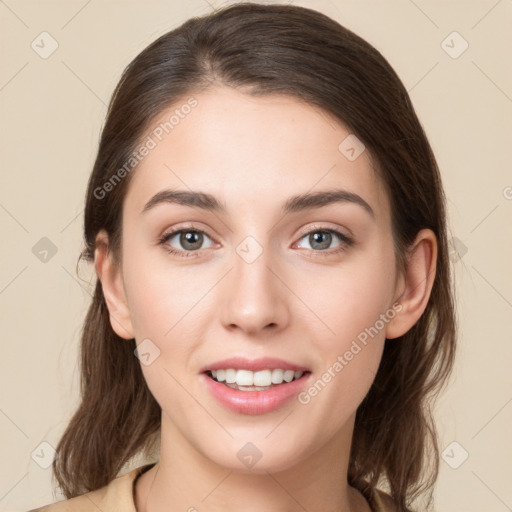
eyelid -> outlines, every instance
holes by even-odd
[[[327,224],[315,223],[312,225],[310,225],[306,228],[302,229],[297,236],[301,238],[315,231],[332,231],[337,232],[348,239],[355,241],[353,234],[351,230],[347,228],[338,226],[330,226]],[[347,233],[342,232],[347,230]]]
[[[190,222],[183,224],[179,224],[163,231],[161,235],[157,238],[162,238],[172,234],[177,234],[177,233],[185,230],[196,231],[207,235],[213,240],[216,238],[209,233],[207,228],[200,227]]]

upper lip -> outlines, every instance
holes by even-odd
[[[309,371],[306,367],[274,357],[267,357],[255,359],[249,359],[242,357],[231,357],[231,358],[220,360],[205,366],[201,370],[201,372],[205,372],[220,369],[241,369],[253,371],[253,372],[268,369],[278,369],[300,371],[304,372]]]

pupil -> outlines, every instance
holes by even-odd
[[[330,244],[330,237],[332,237],[332,234],[327,232],[317,232],[309,236],[313,237],[312,238],[314,243],[319,242],[321,247],[316,247],[319,248],[328,248]],[[321,241],[322,237],[327,237],[327,242],[324,241],[323,244]],[[310,242],[313,248],[313,243]]]
[[[194,246],[191,249],[195,249],[199,248],[202,244],[202,234],[197,232],[194,232],[190,231],[192,232],[187,232],[183,233],[181,238],[182,238],[181,242],[184,248],[188,247],[187,246],[186,244],[191,244]],[[198,244],[198,248],[195,245],[197,245]],[[198,239],[199,241],[199,245],[198,243]]]

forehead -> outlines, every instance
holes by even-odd
[[[359,195],[373,207],[377,217],[386,218],[389,214],[389,205],[381,180],[374,170],[367,150],[356,156],[362,148],[347,127],[322,110],[288,95],[252,96],[228,87],[216,87],[204,92],[184,97],[155,117],[141,143],[151,140],[151,148],[135,168],[125,202],[125,207],[141,211],[150,197],[164,189],[198,190],[216,195],[237,216],[244,208],[281,206],[289,196],[333,188],[341,188]]]

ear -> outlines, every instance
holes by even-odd
[[[114,332],[124,339],[134,339],[134,332],[124,289],[121,269],[113,260],[109,245],[108,235],[105,230],[101,230],[96,237],[96,246],[94,256],[94,264],[97,276],[101,283],[105,299],[110,316],[110,322]]]
[[[387,325],[386,332],[386,338],[391,339],[401,336],[411,329],[421,316],[426,308],[430,296],[436,272],[437,250],[437,239],[433,231],[429,229],[424,229],[419,232],[406,257],[406,269],[399,279],[398,294],[396,301],[400,303],[401,308]]]

